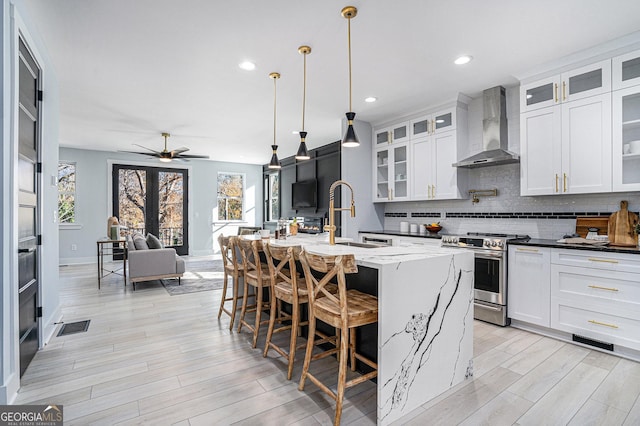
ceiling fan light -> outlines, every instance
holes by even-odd
[[[172,159],[167,157],[161,157],[160,156],[159,161],[163,162],[168,163],[172,161]]]
[[[353,112],[347,112],[346,115],[348,122],[347,130],[342,141],[342,146],[347,147],[359,147],[360,143],[355,133],[353,125],[353,120],[356,114]]]
[[[272,155],[268,168],[271,169],[280,169],[281,165],[277,156],[277,150],[278,146],[276,145],[272,145]]]
[[[310,159],[310,155],[308,153],[305,140],[307,133],[308,132],[302,131],[299,132],[301,139],[301,140],[297,153],[295,157],[298,160],[306,160]]]

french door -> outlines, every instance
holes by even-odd
[[[18,174],[16,178],[18,190],[18,278],[20,377],[24,373],[39,347],[38,333],[40,312],[39,305],[39,254],[41,217],[39,213],[40,195],[40,168],[39,157],[40,143],[39,139],[40,129],[40,69],[21,37],[19,43],[19,106],[18,149]]]
[[[188,170],[181,169],[115,164],[112,171],[113,191],[113,215],[119,219],[119,224],[127,227],[130,232],[150,233],[158,237],[165,247],[173,247],[178,255],[187,255],[189,251],[188,238]]]

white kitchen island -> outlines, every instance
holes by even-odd
[[[321,254],[354,254],[359,269],[371,268],[377,271],[377,294],[379,306],[377,334],[378,389],[377,396],[377,423],[383,425],[390,423],[473,375],[473,254],[464,250],[435,247],[390,247],[368,248],[339,245],[331,246],[318,237],[302,236],[271,242],[275,244],[299,244],[310,252]]]

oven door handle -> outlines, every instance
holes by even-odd
[[[499,260],[503,258],[503,253],[505,252],[483,252],[475,251],[474,254],[475,257],[480,259]]]
[[[493,311],[498,312],[502,310],[502,307],[496,307],[487,305],[483,303],[474,303],[474,305],[480,306],[484,309],[490,310]]]

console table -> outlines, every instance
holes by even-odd
[[[125,287],[126,285],[126,240],[122,239],[115,240],[107,239],[97,240],[98,279],[98,288],[100,288],[102,278],[111,274],[120,274],[120,269],[110,270],[112,269],[105,269],[104,258],[105,255],[109,255],[122,254],[122,271],[121,275],[123,276]]]

